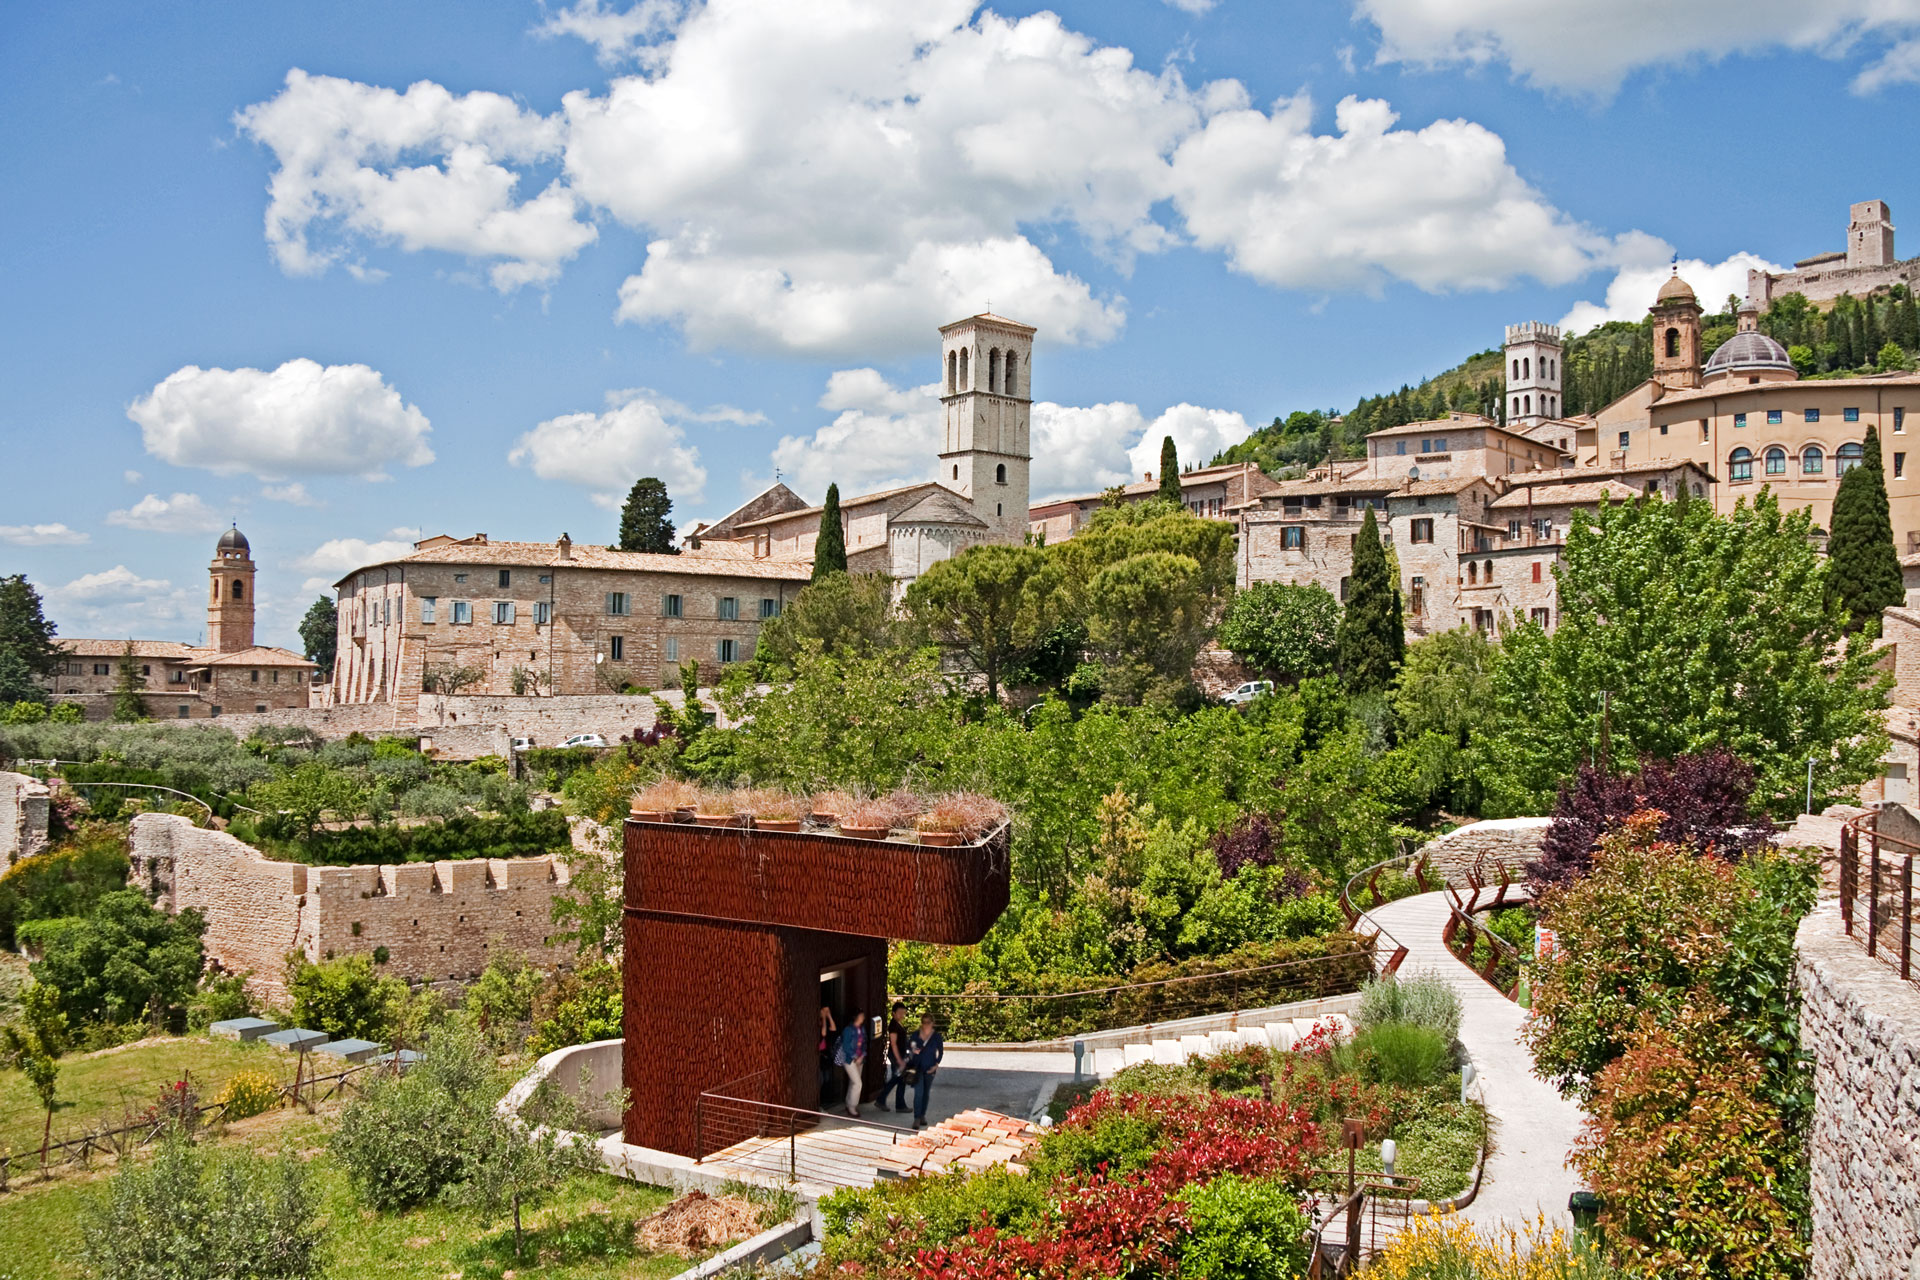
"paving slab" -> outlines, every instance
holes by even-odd
[[[209,1030],[213,1035],[245,1041],[251,1041],[273,1032],[280,1030],[280,1023],[267,1019],[247,1017],[217,1021],[211,1024]]]
[[[312,1051],[327,1043],[330,1038],[327,1033],[308,1029],[293,1028],[265,1034],[259,1038],[264,1042],[293,1052]]]

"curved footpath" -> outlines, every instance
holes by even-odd
[[[1460,1038],[1475,1066],[1482,1097],[1492,1119],[1492,1150],[1478,1197],[1461,1215],[1481,1226],[1511,1225],[1519,1227],[1543,1214],[1550,1224],[1571,1228],[1568,1197],[1583,1184],[1564,1163],[1584,1119],[1580,1108],[1534,1074],[1531,1055],[1518,1038],[1527,1014],[1450,953],[1441,939],[1450,914],[1445,891],[1400,899],[1364,914],[1409,950],[1399,972],[1404,975],[1437,975],[1449,983],[1460,997],[1462,1012]]]

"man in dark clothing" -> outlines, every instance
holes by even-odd
[[[917,1074],[914,1083],[914,1129],[927,1126],[926,1114],[931,1083],[944,1055],[944,1039],[935,1027],[932,1015],[925,1015],[922,1020],[919,1031],[908,1044],[907,1066]]]

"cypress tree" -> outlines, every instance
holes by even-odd
[[[675,542],[675,526],[669,518],[673,505],[666,486],[658,478],[644,477],[634,483],[623,506],[619,529],[618,551],[677,554],[679,549]]]
[[[1828,551],[1827,599],[1839,601],[1848,613],[1850,629],[1857,630],[1870,621],[1877,622],[1883,609],[1901,604],[1904,598],[1902,573],[1893,538],[1877,428],[1869,425],[1863,445],[1863,460],[1843,477],[1833,504]]]
[[[1870,294],[1862,303],[1862,331],[1861,352],[1864,359],[1875,359],[1883,342],[1876,319],[1874,300]]]
[[[129,638],[117,667],[117,678],[114,693],[113,720],[117,722],[137,722],[149,719],[144,693],[146,680],[136,659],[133,643]]]
[[[1178,504],[1183,502],[1177,449],[1172,437],[1168,435],[1163,438],[1160,456],[1158,497]]]
[[[1337,661],[1350,689],[1356,692],[1380,691],[1389,687],[1402,661],[1404,650],[1404,628],[1398,583],[1392,578],[1372,507],[1368,507],[1354,551],[1347,603],[1336,634]]]
[[[832,572],[847,572],[847,559],[837,483],[829,485],[821,515],[820,528],[816,543],[811,581],[817,582]]]

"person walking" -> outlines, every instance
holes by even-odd
[[[906,1007],[904,1002],[896,1001],[892,1007],[887,1030],[887,1056],[888,1078],[876,1103],[881,1111],[896,1110],[904,1113],[907,1109],[907,1051],[913,1033],[905,1021]],[[887,1100],[890,1091],[894,1097],[894,1104],[890,1109]]]
[[[863,1090],[863,1075],[867,1044],[867,1031],[864,1009],[855,1009],[840,1031],[834,1060],[845,1070],[848,1082],[845,1108],[848,1116],[859,1118],[858,1106]]]
[[[918,1032],[909,1043],[908,1067],[914,1074],[914,1129],[924,1128],[927,1124],[926,1114],[932,1080],[939,1067],[944,1054],[944,1039],[936,1028],[931,1013],[922,1017]]]

